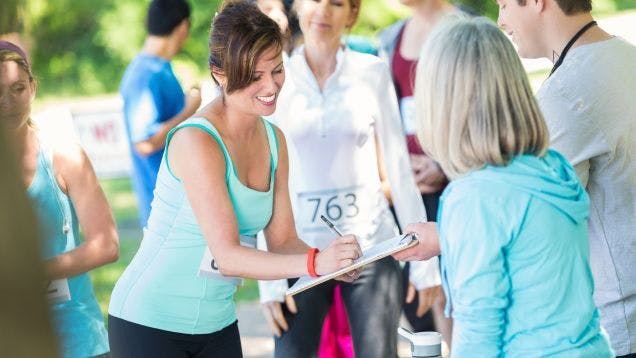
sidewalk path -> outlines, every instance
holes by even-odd
[[[258,301],[251,302],[242,302],[237,305],[237,312],[239,329],[241,337],[242,347],[243,353],[245,358],[273,358],[274,344],[271,332],[260,310],[260,305]],[[398,336],[398,357],[401,358],[411,357],[410,346],[407,341]]]

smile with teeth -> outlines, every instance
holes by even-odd
[[[259,96],[256,97],[258,100],[264,103],[269,103],[273,102],[276,97],[276,94],[272,94],[272,95],[267,97]]]

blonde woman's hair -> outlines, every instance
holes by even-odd
[[[504,166],[515,156],[522,154],[545,155],[548,145],[548,131],[524,70],[515,49],[504,35],[490,20],[483,18],[464,19],[452,18],[444,21],[430,36],[422,51],[417,70],[415,90],[417,133],[421,144],[425,151],[440,164],[447,176],[452,179],[473,170],[479,169],[487,165]]]

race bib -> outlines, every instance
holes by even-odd
[[[405,98],[400,99],[399,104],[404,134],[416,134],[415,115],[414,116],[415,109],[415,102],[413,96],[403,97]]]
[[[68,283],[68,279],[56,279],[48,282],[46,290],[46,297],[49,302],[53,304],[59,303],[66,302],[71,300],[71,296],[69,287]]]
[[[321,232],[328,230],[327,226],[321,221],[320,216],[323,215],[327,218],[342,231],[345,233],[355,231],[354,227],[358,224],[366,221],[373,217],[373,212],[376,208],[377,204],[375,199],[377,195],[362,186],[311,192],[303,192],[298,194],[297,201],[298,209],[295,213],[296,224],[302,234],[320,231]]]
[[[243,284],[243,279],[238,277],[224,276],[220,273],[218,264],[206,244],[203,257],[200,264],[198,275],[200,277],[215,279],[228,282],[239,286]],[[256,237],[252,236],[240,235],[240,244],[245,247],[256,248]]]

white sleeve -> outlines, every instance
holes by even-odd
[[[411,261],[410,264],[409,281],[414,285],[417,290],[420,290],[441,285],[441,277],[439,271],[439,261],[438,257],[434,257],[425,261]]]
[[[262,303],[273,302],[284,302],[285,294],[288,287],[287,280],[283,279],[279,280],[259,280],[258,282],[260,302]],[[267,244],[263,233],[262,231],[257,234],[257,248],[260,250],[267,251]]]
[[[381,73],[377,96],[379,103],[380,116],[376,120],[376,131],[378,138],[391,190],[392,200],[400,226],[403,230],[408,224],[427,220],[425,208],[419,191],[414,180],[401,124],[396,93],[387,66],[383,64]],[[441,284],[438,259],[436,257],[427,261],[411,263],[411,271],[409,280],[419,289],[436,286]]]
[[[377,96],[379,111],[378,118],[374,118],[376,125],[376,133],[378,137],[381,151],[391,190],[392,200],[400,226],[403,230],[409,224],[426,220],[426,212],[413,176],[405,140],[401,125],[399,110],[395,90],[386,65],[382,64],[379,76],[379,86],[377,86]]]

